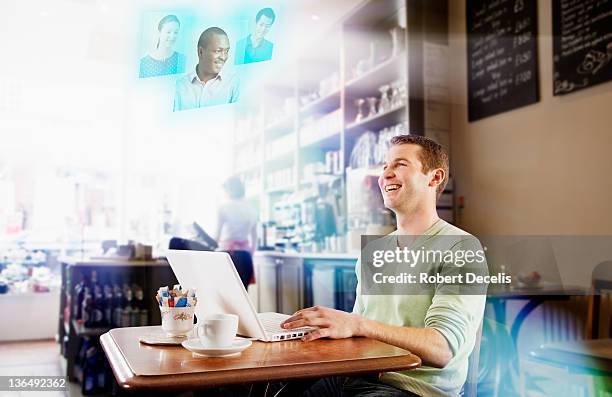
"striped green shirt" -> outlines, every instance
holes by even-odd
[[[361,261],[357,261],[356,270],[358,282],[356,300],[353,312],[369,319],[392,325],[422,328],[426,327],[438,330],[447,340],[453,355],[449,363],[443,369],[423,366],[415,370],[400,372],[389,372],[381,375],[381,381],[392,386],[423,396],[454,396],[459,394],[466,379],[468,367],[468,358],[474,347],[476,334],[483,317],[486,295],[466,295],[436,294],[432,288],[432,293],[420,295],[366,295],[361,293]],[[482,249],[478,240],[462,230],[440,219],[421,236],[417,237],[418,246],[435,250],[475,250]],[[384,237],[384,246],[391,250],[399,246],[397,231]],[[448,263],[440,263],[439,268],[455,265]],[[457,238],[436,238],[440,236],[457,236]]]

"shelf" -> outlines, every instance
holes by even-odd
[[[375,66],[366,73],[347,82],[345,87],[347,94],[347,98],[352,98],[377,95],[379,87],[385,84],[389,84],[401,76],[406,76],[405,70],[400,71],[396,70],[400,68],[406,57],[406,53],[403,51],[391,58],[390,58]]]
[[[234,173],[236,174],[240,174],[247,173],[253,171],[254,171],[260,168],[261,164],[255,164],[245,167],[243,167],[236,169]]]
[[[325,178],[329,181],[338,180],[336,179],[342,178],[342,174],[321,173],[323,174],[318,174],[315,176],[321,179]],[[301,188],[302,187],[309,186],[315,183],[317,182],[311,179],[306,179],[302,178],[299,183]]]
[[[102,327],[88,328],[79,323],[73,319],[71,324],[77,336],[99,336],[109,331],[112,327]]]
[[[328,113],[339,108],[340,106],[340,89],[325,96],[313,101],[309,103],[303,107],[299,111],[302,116],[307,116],[317,112],[324,113]]]
[[[267,194],[271,194],[288,193],[293,192],[295,187],[292,183],[291,185],[281,186],[268,189],[266,191]]]
[[[287,168],[291,167],[294,161],[294,151],[282,153],[268,159],[266,159],[265,164],[266,174],[270,171],[275,171],[282,168]]]
[[[265,131],[280,131],[292,129],[294,128],[294,117],[292,116],[287,116],[274,122],[270,124],[265,127],[264,128]]]
[[[68,257],[59,260],[69,266],[80,267],[150,267],[169,267],[168,262],[163,258],[148,260],[133,260],[123,257],[91,257],[88,259],[78,259]]]
[[[304,136],[300,135],[300,148],[303,149],[309,147],[313,145],[318,145],[320,149],[325,150],[338,150],[340,147],[340,131],[333,131],[330,133],[317,135],[309,134]]]
[[[239,146],[243,146],[251,143],[255,141],[259,141],[260,140],[262,135],[260,134],[255,134],[257,135],[253,135],[246,138],[242,138],[234,142],[234,146],[238,147]]]
[[[404,117],[406,108],[403,104],[384,113],[376,115],[372,117],[366,118],[358,122],[347,125],[346,130],[348,132],[360,129],[363,130],[371,130],[376,132],[383,128],[388,127],[401,122],[404,121]]]

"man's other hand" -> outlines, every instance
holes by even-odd
[[[358,315],[325,307],[317,306],[304,309],[298,311],[282,323],[281,327],[285,329],[291,329],[303,327],[313,327],[318,328],[301,338],[304,341],[311,341],[317,339],[326,337],[334,339],[340,339],[358,336],[362,318]]]

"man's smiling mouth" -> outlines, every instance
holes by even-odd
[[[402,186],[398,184],[389,184],[384,187],[385,192],[389,192],[399,190],[399,188]]]

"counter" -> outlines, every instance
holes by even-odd
[[[57,288],[47,292],[35,293],[31,292],[23,293],[14,293],[0,294],[0,310],[10,319],[0,332],[0,342],[45,339],[51,339],[55,337],[57,329],[57,316],[60,306],[60,292]]]
[[[263,257],[268,256],[283,257],[292,258],[315,259],[345,259],[356,260],[359,256],[359,252],[345,253],[316,253],[294,252],[268,251],[257,251],[254,253],[254,257]]]
[[[253,257],[257,284],[251,288],[253,292],[251,296],[259,312],[266,312],[270,311],[291,314],[305,307],[317,305],[335,308],[339,310],[351,311],[354,305],[356,286],[355,264],[358,258],[358,253],[311,253],[264,251],[256,251]]]

